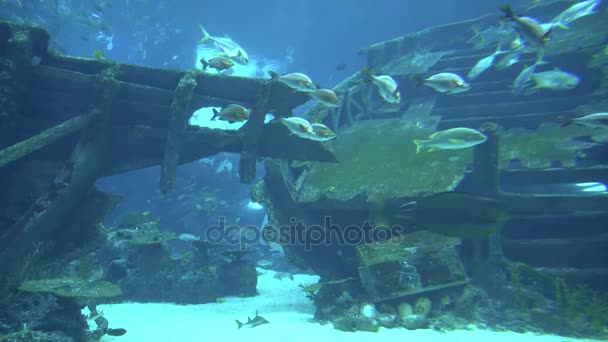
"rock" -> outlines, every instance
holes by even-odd
[[[413,308],[410,304],[406,303],[402,303],[398,305],[398,310],[397,308],[399,318],[402,320],[403,320],[407,317],[413,314]]]
[[[358,317],[353,320],[354,324],[354,328],[357,330],[362,331],[374,332],[378,332],[380,325],[379,325],[377,320],[361,316]]]
[[[398,322],[397,316],[395,314],[381,313],[377,316],[376,320],[377,320],[379,325],[386,328],[392,328],[396,326],[397,326]]]
[[[426,323],[427,323],[426,316],[425,316],[418,314],[413,314],[401,319],[401,325],[410,330],[420,329],[421,328],[425,327]]]
[[[352,332],[356,331],[354,321],[351,317],[340,317],[332,321],[333,325],[335,329],[348,332]]]
[[[422,315],[426,317],[430,312],[432,308],[432,304],[430,300],[428,298],[424,297],[420,297],[416,302],[414,308],[414,313]]]

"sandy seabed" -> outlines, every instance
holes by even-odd
[[[264,274],[258,277],[258,296],[247,298],[227,297],[223,303],[211,303],[199,305],[179,305],[168,303],[128,303],[104,305],[98,306],[110,323],[111,328],[126,328],[128,333],[120,337],[105,336],[101,341],[157,342],[206,341],[220,342],[225,341],[244,341],[249,342],[260,341],[315,342],[344,340],[349,342],[364,341],[407,341],[498,342],[513,342],[538,341],[542,342],[593,341],[548,335],[526,334],[475,329],[450,331],[443,333],[428,329],[423,329],[411,331],[403,328],[390,329],[380,328],[379,333],[363,332],[344,332],[334,329],[332,324],[323,325],[313,322],[314,307],[297,285],[318,282],[318,277],[309,275],[294,275],[294,280],[274,278],[274,271],[261,270]],[[253,328],[245,327],[237,330],[235,319],[245,322],[248,316],[254,317],[256,310],[271,323]]]

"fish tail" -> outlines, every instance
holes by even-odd
[[[209,63],[203,58],[202,57],[200,61],[203,67],[203,70],[204,72],[209,65]]]
[[[218,118],[219,116],[219,114],[220,112],[214,108],[212,109],[213,115],[211,119],[212,120],[214,120]]]
[[[475,41],[479,35],[480,34],[480,30],[476,27],[472,27],[473,33],[474,35],[468,41],[467,39],[467,43],[471,43]]]
[[[200,29],[202,33],[202,36],[199,41],[198,44],[202,44],[206,42],[207,41],[211,40],[211,36],[209,34],[200,23],[199,25]]]
[[[237,329],[239,329],[243,327],[244,325],[243,323],[238,320],[235,320],[235,321],[237,325]]]
[[[279,78],[280,76],[279,74],[271,70],[268,70],[268,74],[270,75],[272,80],[275,80]]]
[[[414,139],[413,142],[416,146],[416,154],[418,154],[421,152],[426,150],[427,148],[426,143],[430,140],[420,140]]]
[[[515,15],[513,10],[510,5],[502,5],[498,8],[504,13],[504,18],[509,19],[515,18],[514,17]]]
[[[424,78],[422,75],[418,74],[415,74],[410,76],[410,79],[415,82],[416,87],[418,87],[424,84]]]
[[[565,30],[569,30],[570,28],[566,23],[560,20],[561,21],[559,21],[553,25]]]
[[[573,119],[565,116],[559,116],[558,115],[557,120],[561,122],[561,127],[565,127],[569,126],[574,123]]]
[[[365,81],[367,82],[372,80],[373,78],[373,74],[370,68],[368,67],[364,67],[360,70],[364,77]]]

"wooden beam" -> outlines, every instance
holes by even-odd
[[[252,107],[250,116],[247,122],[241,129],[243,143],[239,165],[239,177],[241,182],[247,184],[252,183],[256,175],[256,168],[258,149],[263,130],[265,117],[269,110],[268,105],[272,90],[275,88],[274,83],[268,82],[258,90],[256,104]]]
[[[162,193],[166,194],[173,188],[175,180],[176,170],[180,160],[180,156],[185,130],[188,125],[188,121],[192,113],[190,111],[190,103],[193,92],[197,85],[197,81],[192,73],[187,73],[179,82],[175,90],[174,97],[171,107],[171,112],[169,118],[169,126],[161,170],[160,188]]]
[[[94,117],[94,113],[90,112],[70,119],[59,124],[29,138],[4,149],[0,150],[0,167],[8,164],[20,159],[53,143],[64,137],[79,131],[89,123]]]

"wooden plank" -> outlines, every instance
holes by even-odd
[[[167,194],[174,186],[177,167],[179,163],[184,134],[187,126],[190,115],[190,103],[193,92],[197,85],[194,75],[188,72],[179,82],[175,91],[170,113],[169,118],[168,131],[161,168],[161,172],[160,189],[163,194]]]
[[[4,149],[0,150],[0,167],[20,159],[51,144],[52,144],[66,136],[77,132],[83,128],[95,117],[95,113],[91,112],[91,113],[81,115],[45,130],[23,141],[19,142]]]

